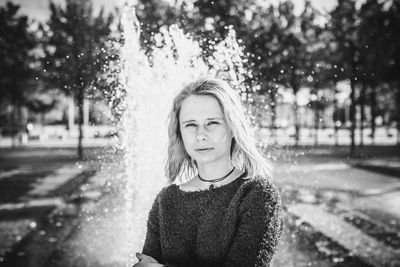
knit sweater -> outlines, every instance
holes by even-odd
[[[276,187],[272,182],[258,177],[251,179],[240,177],[228,184],[208,190],[190,191],[183,191],[176,183],[163,188],[156,198],[149,213],[146,238],[142,253],[153,257],[160,263],[168,267],[223,266],[268,266],[276,249],[282,230],[283,219],[280,195]]]

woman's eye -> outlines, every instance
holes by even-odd
[[[215,121],[211,121],[206,125],[214,125],[219,124],[219,123]]]
[[[186,124],[185,127],[196,127],[197,125],[193,123],[189,124]]]

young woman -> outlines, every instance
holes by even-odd
[[[203,78],[190,83],[176,96],[170,116],[168,157],[166,165],[166,173],[171,183],[158,194],[149,213],[146,238],[142,253],[136,253],[139,261],[134,267],[173,266],[247,266],[268,266],[275,251],[282,231],[282,216],[281,201],[278,190],[272,182],[269,167],[263,155],[257,148],[249,127],[237,93],[223,80]],[[174,183],[178,180],[182,180],[180,184]],[[185,177],[190,178],[182,182]]]

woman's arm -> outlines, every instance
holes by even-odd
[[[131,267],[161,267],[164,266],[156,261],[158,260],[156,260],[150,256],[144,254],[138,253],[136,253],[136,256],[138,259],[140,261]]]
[[[150,210],[147,222],[147,229],[145,241],[142,251],[142,254],[148,255],[155,259],[159,262],[162,262],[161,244],[160,239],[160,230],[159,232],[160,223],[159,225],[160,220],[159,216],[160,216],[159,212],[160,198],[161,192],[156,197],[154,201]]]
[[[159,226],[160,228],[160,210],[159,212],[160,205],[161,191],[157,196],[155,200],[149,213],[147,224],[147,231],[144,245],[141,253],[147,255],[153,258],[159,263],[166,267],[179,267],[179,266],[168,264],[170,263],[164,263],[162,256],[161,246],[160,233]],[[145,266],[147,265],[142,265]]]
[[[259,266],[269,266],[273,255],[276,249],[282,230],[283,218],[280,195],[276,187],[268,181],[267,184],[258,184],[244,197],[239,209],[240,218],[236,233],[227,255],[223,266],[244,266],[248,267]]]

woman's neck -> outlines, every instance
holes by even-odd
[[[206,164],[200,165],[198,166],[198,170],[199,174],[203,180],[212,180],[220,178],[231,172],[233,168],[233,165],[230,161],[223,164]]]

